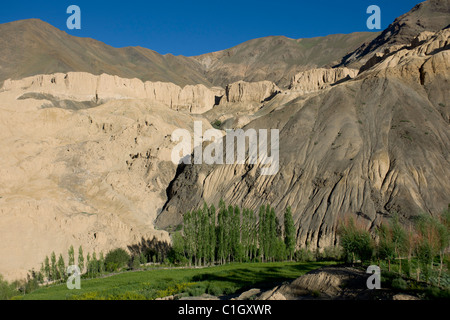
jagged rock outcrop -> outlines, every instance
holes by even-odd
[[[431,82],[430,77],[442,76],[447,77],[450,70],[449,60],[450,46],[450,28],[448,28],[432,34],[427,33],[425,37],[419,35],[414,41],[415,45],[404,47],[400,50],[382,55],[379,62],[367,70],[365,74],[377,74],[381,76],[394,76],[404,80],[408,79],[425,86],[429,82]],[[416,44],[422,42],[421,46]],[[428,40],[419,40],[424,38]]]
[[[412,40],[411,44],[411,48],[414,48],[422,44],[427,41],[436,34],[434,33],[436,32],[427,31],[423,31]]]
[[[26,78],[19,80],[5,80],[2,90],[25,89],[25,93],[31,93],[49,94],[62,99],[81,101],[105,102],[110,100],[127,99],[148,99],[153,102],[161,103],[175,110],[185,110],[194,113],[202,113],[212,108],[216,101],[216,96],[223,96],[223,89],[216,87],[210,89],[201,84],[197,85],[187,85],[182,88],[172,83],[160,82],[143,82],[138,79],[127,79],[105,74],[98,76],[82,72],[70,72],[66,74],[60,73],[49,75],[39,75]]]
[[[379,64],[382,60],[392,61],[392,59],[397,59],[392,65],[396,66],[399,61],[401,60],[404,55],[417,55],[421,56],[429,54],[434,50],[443,50],[448,49],[448,28],[435,33],[435,32],[426,31],[422,32],[414,38],[409,46],[399,45],[394,45],[387,48],[382,52],[377,52],[361,67],[359,72],[361,73],[371,68],[376,65],[378,65],[378,69],[385,69],[388,64]],[[426,46],[422,47],[418,50],[413,50],[426,42],[430,42]]]
[[[403,46],[409,46],[417,36],[419,34],[427,31],[432,32],[436,32],[449,26],[450,6],[450,0],[428,0],[418,4],[408,12],[397,18],[377,37],[349,54],[342,59],[340,66],[347,66],[357,68],[363,65],[377,52],[384,52],[393,46],[397,49]]]
[[[331,69],[321,68],[313,69],[298,73],[292,79],[289,88],[291,90],[295,90],[300,91],[303,93],[308,93],[317,91],[323,89],[332,85],[340,81],[353,78],[358,74],[358,70],[354,69],[344,68],[335,68]]]
[[[271,98],[282,91],[280,89],[275,83],[268,81],[251,82],[239,81],[234,83],[227,85],[225,91],[225,97],[221,101],[230,103],[253,102],[257,102],[259,103]]]
[[[386,53],[377,52],[369,59],[367,61],[364,65],[362,65],[359,71],[360,72],[364,72],[364,71],[369,69],[377,64],[381,61],[382,61],[386,54]]]

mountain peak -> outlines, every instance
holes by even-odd
[[[380,52],[389,46],[398,45],[409,45],[415,37],[424,31],[436,32],[446,27],[450,24],[450,0],[428,0],[416,5],[408,12],[394,20],[381,34],[368,44],[365,44],[344,58],[341,65],[359,65],[365,62],[376,52]]]

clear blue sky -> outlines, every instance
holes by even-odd
[[[171,53],[177,55],[182,54],[188,56],[226,49],[251,39],[272,35],[282,35],[292,38],[306,38],[331,34],[361,31],[369,31],[366,26],[367,15],[366,8],[373,3],[381,8],[382,28],[386,28],[394,19],[410,10],[413,6],[423,1],[415,0],[350,0],[346,1],[326,0],[305,1],[299,0],[234,0],[220,1],[210,0],[156,1],[152,0],[140,1],[93,1],[76,0],[70,1],[4,1],[0,7],[0,23],[31,18],[39,18],[73,35],[94,38],[115,47],[140,46],[152,49],[162,54]],[[69,16],[66,12],[67,7],[73,3],[81,8],[82,30],[67,30],[66,21]]]

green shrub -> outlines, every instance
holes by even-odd
[[[207,287],[207,288],[206,292],[211,295],[215,296],[219,296],[223,295],[223,289],[220,287],[211,283],[209,283]]]
[[[39,288],[39,286],[37,278],[28,278],[24,288],[26,294],[30,293]]]
[[[104,298],[100,297],[98,292],[94,291],[92,292],[88,292],[83,294],[77,295],[72,295],[67,298],[70,300],[105,300]]]
[[[315,261],[315,257],[313,252],[304,248],[301,248],[294,253],[294,260],[298,262],[311,262]]]
[[[176,283],[178,284],[171,285],[166,288],[163,290],[158,290],[156,293],[156,298],[161,298],[169,296],[171,296],[185,292],[187,288],[188,288],[194,284],[192,283]]]
[[[112,272],[127,266],[131,258],[129,254],[123,249],[119,248],[117,248],[107,253],[106,257],[105,258],[105,262],[107,270],[108,271]]]
[[[371,238],[370,233],[361,226],[356,225],[353,219],[351,218],[340,226],[339,232],[341,237],[340,242],[348,262],[349,261],[354,262],[358,259],[360,259],[362,263],[368,261],[372,258],[374,249],[373,242]]]
[[[132,260],[131,267],[133,270],[137,270],[141,269],[140,256],[136,255],[137,256],[134,256]]]
[[[188,287],[186,291],[189,296],[200,296],[205,293],[205,289],[206,288],[197,286],[195,287]]]
[[[216,129],[220,129],[220,128],[222,124],[223,123],[219,120],[216,120],[211,123],[212,127]]]
[[[446,298],[448,299],[450,297],[449,290],[441,290],[440,288],[436,287],[431,287],[426,290],[426,294],[428,297],[433,299]]]
[[[407,277],[411,277],[413,276],[412,273],[412,262],[408,260],[403,260],[403,268],[407,276]]]
[[[333,247],[326,247],[319,255],[318,260],[323,261],[339,261],[343,259],[343,253],[341,248],[337,246]]]
[[[122,293],[120,292],[115,292],[109,293],[93,291],[94,292],[89,292],[82,294],[76,295],[72,295],[67,298],[70,300],[146,300],[147,298],[143,295],[139,293],[127,291]]]
[[[321,292],[318,290],[314,290],[310,291],[311,296],[317,298],[319,298],[321,296]]]
[[[14,286],[10,284],[5,280],[4,280],[2,275],[0,275],[0,300],[6,300],[10,299],[14,296],[18,294],[18,292],[12,287]]]
[[[118,264],[113,262],[108,262],[110,263],[106,263],[106,270],[109,272],[113,272],[118,270],[119,269],[119,265]]]
[[[239,288],[240,287],[232,286],[228,286],[223,289],[223,294],[226,295],[234,294]]]
[[[147,258],[144,253],[140,253],[140,263],[142,264],[146,264],[148,262],[147,259]]]
[[[406,281],[404,279],[400,278],[397,278],[392,281],[392,287],[395,289],[403,290],[407,290],[408,289],[408,285]]]

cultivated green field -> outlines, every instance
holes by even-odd
[[[271,288],[278,283],[286,281],[291,281],[308,272],[323,266],[333,264],[332,262],[275,262],[273,263],[234,263],[221,266],[193,269],[157,269],[144,271],[128,272],[102,278],[90,279],[81,279],[81,290],[68,290],[65,284],[48,287],[43,287],[29,294],[14,298],[18,299],[39,300],[93,299],[153,299],[179,293],[186,295],[196,296],[206,293],[218,296],[233,294],[255,287],[264,287]]]

